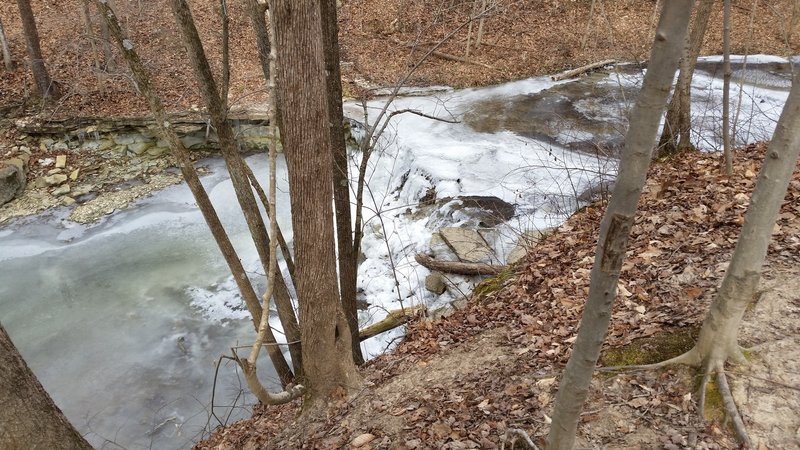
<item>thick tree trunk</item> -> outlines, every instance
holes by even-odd
[[[756,183],[733,256],[719,291],[706,317],[695,350],[694,363],[703,362],[709,365],[722,364],[729,358],[742,361],[737,341],[738,330],[747,305],[754,300],[762,268],[775,222],[800,154],[800,72],[795,70],[793,86],[778,123]]]
[[[283,133],[284,149],[289,171],[289,182],[295,245],[295,260],[298,279],[297,290],[299,299],[308,404],[312,410],[326,402],[348,395],[362,383],[353,362],[351,335],[340,301],[337,279],[332,200],[332,149],[328,124],[329,116],[324,54],[319,3],[312,0],[277,0],[271,3],[271,15],[277,53],[277,85],[279,105],[287,105],[283,112]]]
[[[126,38],[110,6],[101,0],[94,0],[112,36],[116,41],[124,58],[130,67],[132,74],[156,121],[156,125],[164,139],[168,141],[172,153],[176,159],[186,182],[189,187],[206,222],[233,276],[239,290],[251,315],[257,331],[263,313],[258,297],[214,208],[202,184],[186,149],[173,128],[156,91],[131,41]],[[293,374],[279,348],[275,344],[275,338],[270,331],[265,340],[268,344],[267,349],[272,362],[283,384],[289,384],[293,379]]]
[[[9,450],[66,448],[73,449],[91,449],[90,445],[76,429],[72,426],[59,408],[52,400],[25,362],[0,323],[0,406],[0,448]]]
[[[579,415],[588,393],[594,368],[607,332],[620,272],[636,210],[645,182],[648,168],[660,121],[666,104],[685,38],[692,6],[692,0],[674,0],[664,3],[649,64],[640,95],[632,111],[616,184],[601,224],[596,255],[592,271],[589,294],[572,354],[564,371],[556,399],[549,439],[551,449],[573,449]]]
[[[22,22],[28,56],[30,60],[31,71],[39,94],[42,98],[46,99],[57,98],[59,94],[57,87],[52,81],[46,68],[40,47],[40,41],[32,9],[30,4],[30,0],[17,0],[17,2]]]
[[[713,6],[714,0],[700,0],[697,9],[689,38],[685,46],[680,65],[680,70],[675,91],[669,104],[663,130],[659,142],[658,157],[666,157],[680,152],[686,149],[694,148],[691,142],[691,84],[698,57],[701,50],[708,23]]]
[[[359,333],[358,314],[356,302],[357,280],[357,258],[354,252],[353,243],[347,151],[344,135],[342,103],[342,91],[338,37],[338,23],[336,6],[337,0],[321,0],[321,10],[329,115],[330,136],[333,155],[332,165],[333,173],[333,186],[337,240],[339,276],[342,306],[349,325],[353,347],[354,362],[359,365],[364,362],[358,337]]]
[[[221,152],[226,163],[239,204],[243,212],[265,272],[268,273],[269,249],[270,238],[249,182],[242,158],[238,151],[233,130],[227,119],[227,113],[222,107],[223,103],[221,99],[188,5],[185,0],[170,0],[169,3],[178,22],[192,67],[212,123],[216,130],[219,139]],[[299,377],[303,369],[302,361],[300,329],[293,308],[290,295],[284,279],[280,276],[276,278],[275,295],[276,308],[287,338],[295,374]],[[269,299],[265,299],[265,304],[269,304]]]
[[[3,26],[2,21],[0,21],[0,48],[2,51],[4,66],[5,70],[9,71],[13,70],[13,63],[9,46],[5,33]]]

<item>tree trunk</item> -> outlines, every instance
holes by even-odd
[[[700,0],[697,9],[689,38],[685,46],[680,65],[680,70],[675,91],[669,104],[657,154],[659,158],[667,157],[693,147],[691,140],[691,86],[693,75],[702,46],[708,23],[713,7],[714,0]]]
[[[265,272],[268,273],[269,249],[270,239],[247,176],[243,160],[237,149],[234,132],[227,118],[227,113],[222,107],[223,103],[221,99],[188,5],[185,0],[170,0],[169,3],[178,22],[192,67],[212,123],[217,132],[221,152],[226,163],[239,204],[243,212]],[[303,367],[302,361],[300,329],[293,308],[290,295],[284,279],[276,276],[275,297],[276,308],[289,344],[289,348],[296,377],[300,375]],[[264,299],[265,304],[269,304],[269,299]]]
[[[107,3],[102,0],[94,0],[112,36],[116,41],[124,58],[130,67],[132,74],[154,117],[160,133],[164,139],[168,141],[172,153],[176,159],[186,182],[191,191],[204,218],[233,276],[239,290],[251,315],[257,331],[263,313],[258,297],[214,208],[199,178],[186,149],[172,126],[161,101],[131,41],[126,38],[113,11]],[[280,349],[275,345],[267,345],[267,351],[284,386],[292,381],[293,375]],[[276,339],[270,332],[265,340],[267,343],[274,344]]]
[[[632,111],[616,184],[601,224],[595,260],[591,275],[590,290],[575,344],[558,389],[549,438],[552,449],[573,449],[579,415],[586,398],[594,369],[607,331],[630,230],[645,181],[660,122],[685,40],[693,0],[672,0],[664,4],[651,55],[650,63],[643,82],[641,93]]]
[[[347,396],[362,383],[353,362],[351,337],[348,324],[341,306],[337,281],[333,215],[331,203],[333,186],[331,165],[332,157],[324,53],[319,3],[312,0],[275,0],[271,5],[272,26],[277,54],[277,85],[279,104],[292,106],[283,111],[283,143],[288,167],[293,229],[295,238],[295,260],[298,277],[297,292],[299,298],[308,410],[335,399]]]
[[[344,135],[342,103],[342,91],[338,37],[338,23],[336,5],[337,0],[321,0],[321,14],[323,30],[323,42],[327,87],[330,135],[333,157],[332,161],[333,177],[333,186],[337,240],[339,276],[342,306],[350,329],[354,362],[359,365],[364,362],[358,337],[359,333],[358,314],[356,302],[357,284],[357,257],[354,253],[352,231],[352,217],[351,213],[347,150]]]
[[[779,120],[756,183],[733,256],[719,291],[705,319],[695,350],[694,364],[701,362],[707,365],[723,364],[729,358],[739,361],[743,360],[737,341],[738,330],[747,305],[753,301],[775,222],[800,153],[800,71],[795,69],[792,89]]]
[[[79,432],[72,426],[62,412],[49,396],[21,356],[2,325],[0,323],[0,406],[0,448],[9,450],[20,449],[53,449],[57,448],[86,449],[92,448]]]
[[[0,21],[0,48],[2,51],[3,59],[5,70],[9,71],[13,71],[13,63],[8,42],[5,33],[3,26],[2,21]]]
[[[31,71],[39,94],[42,98],[47,99],[57,98],[59,94],[57,87],[53,83],[47,70],[41,53],[39,37],[32,9],[30,4],[30,0],[17,0],[17,2],[22,22],[28,56],[30,60]]]
[[[725,171],[726,175],[731,176],[733,171],[730,129],[730,83],[731,79],[730,50],[731,4],[730,0],[724,0],[723,39],[723,68],[724,72],[723,79],[722,131],[723,139],[723,150]]]

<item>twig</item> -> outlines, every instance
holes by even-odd
[[[585,65],[575,69],[570,70],[551,76],[551,81],[558,81],[574,77],[589,71],[603,67],[609,65],[616,63],[616,60],[610,59]]]

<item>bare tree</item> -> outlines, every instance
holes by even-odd
[[[4,66],[7,71],[13,70],[13,63],[9,46],[8,41],[6,37],[2,21],[0,21],[0,48],[2,51]]]
[[[691,84],[698,57],[702,48],[703,42],[711,12],[712,12],[714,0],[699,0],[690,35],[685,45],[680,65],[680,70],[675,91],[669,104],[663,130],[661,136],[657,153],[657,157],[666,157],[693,147],[690,134],[691,128]]]
[[[212,123],[217,132],[223,157],[226,163],[239,204],[243,212],[265,273],[268,273],[270,239],[248,179],[244,161],[238,151],[233,129],[227,118],[227,111],[223,109],[223,103],[188,5],[185,0],[170,0],[169,3],[181,31],[187,53]],[[276,284],[274,297],[277,311],[289,344],[289,350],[292,357],[292,364],[297,377],[303,371],[300,330],[287,285],[283,277],[279,276],[275,278]],[[264,302],[268,304],[270,298],[265,298]]]
[[[749,446],[749,438],[733,401],[725,376],[724,365],[729,360],[739,363],[747,363],[738,343],[738,333],[745,310],[755,298],[774,225],[800,154],[800,72],[796,68],[793,75],[793,85],[768,149],[754,189],[734,253],[718,292],[703,323],[698,341],[691,350],[672,359],[651,365],[629,367],[637,369],[654,369],[673,364],[684,364],[702,368],[704,374],[700,392],[700,409],[702,414],[706,386],[710,377],[714,375],[723,398],[726,410],[733,421],[736,432],[743,443]]]
[[[177,160],[183,176],[230,270],[257,329],[261,321],[263,312],[256,293],[232,244],[202,184],[186,149],[176,133],[145,68],[135,49],[133,42],[125,36],[114,12],[105,0],[94,0],[109,30],[110,34],[117,44],[134,77],[140,92],[144,96],[153,115],[160,134],[169,144],[172,153]],[[293,381],[293,374],[280,350],[275,344],[275,337],[269,332],[266,338],[268,354],[283,384],[287,385]]]
[[[587,396],[594,368],[607,332],[620,272],[626,251],[630,230],[645,181],[660,122],[684,43],[693,0],[674,0],[664,3],[641,93],[632,111],[616,184],[601,224],[595,260],[591,275],[590,290],[573,350],[561,380],[556,398],[549,437],[550,449],[573,449],[579,415]]]
[[[353,362],[351,335],[341,304],[337,280],[333,214],[331,200],[333,196],[331,163],[333,159],[331,146],[323,35],[319,3],[312,0],[275,0],[270,7],[276,53],[278,105],[292,105],[282,111],[282,136],[288,168],[293,227],[295,238],[296,288],[299,300],[305,376],[307,391],[306,400],[312,409],[333,399],[346,397],[362,383]]]
[[[90,445],[83,437],[69,422],[62,412],[47,393],[21,356],[2,325],[0,323],[0,448],[7,449],[39,448],[48,449],[56,448],[91,449]]]
[[[353,246],[352,220],[350,200],[350,187],[348,169],[347,149],[344,136],[342,101],[342,91],[338,37],[338,26],[336,0],[321,0],[321,10],[328,102],[330,135],[332,150],[333,185],[337,239],[339,278],[342,305],[350,330],[355,364],[363,364],[364,360],[360,349],[358,314],[356,301],[357,287],[357,268],[358,258]]]
[[[730,90],[731,78],[730,49],[731,15],[731,4],[730,0],[724,0],[723,37],[723,89],[722,122],[723,150],[725,172],[728,176],[732,176],[733,168],[732,162],[733,158],[731,144],[730,105]]]
[[[30,0],[17,0],[17,2],[22,22],[28,56],[30,61],[31,71],[39,94],[42,98],[47,99],[57,98],[60,94],[58,88],[53,82],[46,68],[40,46],[40,41],[33,12],[31,7]]]

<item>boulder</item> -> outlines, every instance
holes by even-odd
[[[459,261],[477,263],[488,263],[494,260],[494,252],[479,232],[471,229],[455,227],[448,227],[440,229],[439,233],[442,238],[457,257]]]
[[[544,230],[530,230],[525,232],[519,237],[515,246],[508,254],[506,257],[506,264],[514,264],[521,260],[526,256],[527,256],[528,250],[542,240],[544,236],[553,229],[546,229]]]
[[[425,288],[429,291],[437,295],[441,295],[446,291],[447,287],[443,274],[439,272],[432,272],[426,277],[425,282]]]
[[[67,181],[68,177],[66,174],[56,173],[51,175],[45,176],[44,179],[45,183],[49,186],[54,186],[59,185]]]
[[[8,159],[0,162],[0,206],[18,197],[24,191],[26,184],[26,178],[28,166],[28,158],[26,154],[22,156]]]

